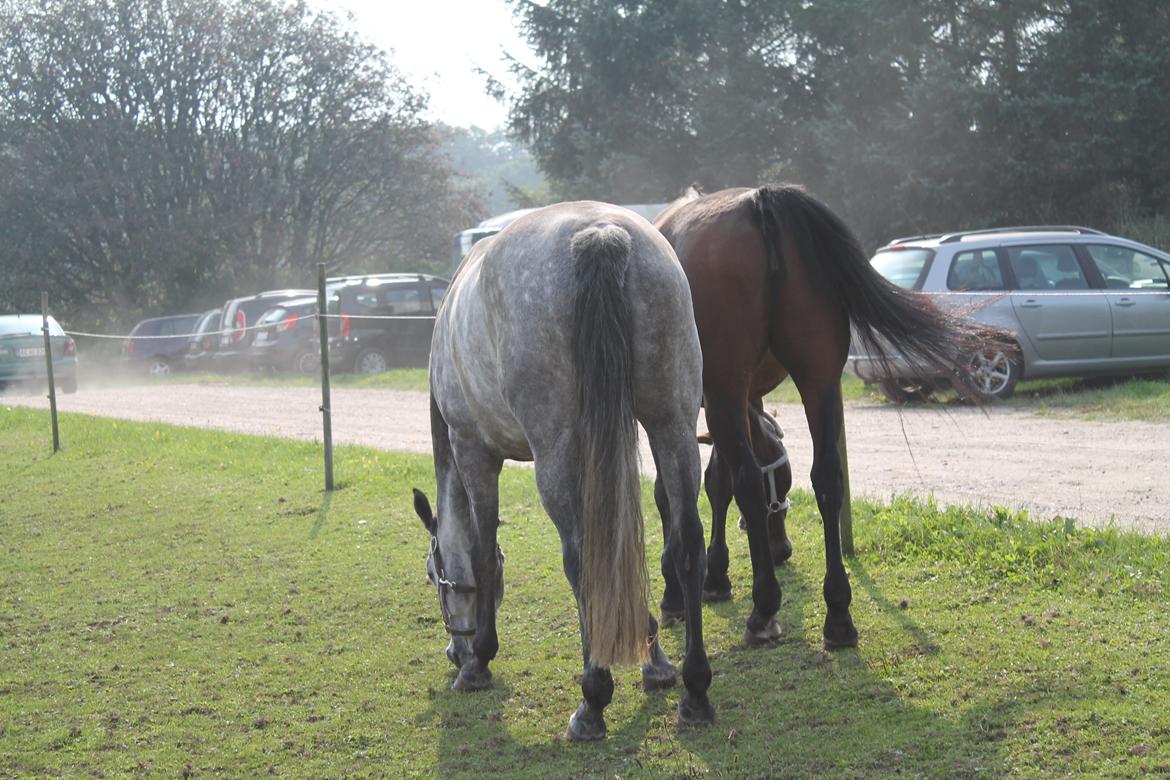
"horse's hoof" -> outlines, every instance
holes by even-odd
[[[705,585],[702,594],[702,599],[704,603],[717,603],[730,601],[733,595],[729,584],[725,589],[717,586],[709,588]]]
[[[677,680],[677,670],[668,660],[657,664],[647,664],[642,666],[642,683],[644,691],[648,692],[673,687]]]
[[[825,650],[832,650],[848,648],[854,648],[858,646],[858,633],[848,613],[839,619],[827,615],[823,630],[824,646]]]
[[[685,612],[662,609],[660,615],[659,621],[660,628],[669,628],[675,625],[685,622]]]
[[[691,726],[709,725],[714,721],[715,711],[706,695],[697,696],[687,691],[680,700],[678,707],[679,720],[681,724]]]
[[[578,742],[604,739],[608,731],[603,717],[599,715],[595,718],[589,717],[586,713],[586,706],[583,702],[571,717],[566,734],[568,740]]]
[[[487,668],[479,669],[477,662],[471,662],[461,668],[459,673],[452,686],[453,689],[465,692],[483,690],[490,688],[492,683],[492,674]]]
[[[761,629],[753,629],[749,626],[745,631],[744,638],[744,644],[749,647],[756,647],[769,645],[774,643],[780,638],[781,632],[780,627],[775,618],[771,618]]]

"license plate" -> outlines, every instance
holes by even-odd
[[[258,331],[255,336],[254,343],[259,344],[266,343],[269,338],[267,331]]]
[[[43,347],[25,347],[23,348],[17,348],[15,351],[17,357],[25,358],[40,357],[44,357],[45,351]]]

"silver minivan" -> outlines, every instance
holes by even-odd
[[[877,251],[870,264],[892,283],[932,295],[940,306],[1012,333],[1014,343],[1010,349],[988,349],[970,356],[983,392],[989,398],[1008,398],[1021,378],[1121,374],[1170,369],[1170,255],[1142,244],[1081,227],[1054,226],[1002,228],[896,239]],[[867,382],[876,382],[887,397],[898,402],[927,397],[933,389],[947,384],[944,378],[923,377],[904,362],[896,361],[887,372],[878,362],[857,351],[855,343],[847,368]]]

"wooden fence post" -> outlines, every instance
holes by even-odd
[[[42,326],[47,375],[52,429],[53,451],[58,452],[60,448],[56,398],[52,359],[51,345],[48,322],[48,292],[42,292]]]
[[[318,263],[318,312],[317,319],[320,342],[320,356],[322,387],[322,403],[319,408],[323,415],[323,430],[325,477],[325,490],[330,491],[334,490],[332,437],[331,424],[331,400],[328,341],[325,263]]]

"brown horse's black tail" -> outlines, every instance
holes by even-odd
[[[893,359],[902,357],[911,373],[923,379],[945,375],[955,379],[957,389],[965,396],[977,399],[981,396],[972,381],[969,356],[981,348],[1004,343],[1004,333],[939,309],[924,295],[892,284],[873,269],[860,244],[846,224],[826,206],[797,185],[764,186],[754,192],[755,215],[768,251],[770,285],[775,292],[784,283],[786,259],[782,251],[782,236],[792,239],[816,290],[829,301],[837,301],[848,316],[859,344],[890,375]]]

